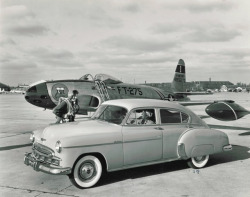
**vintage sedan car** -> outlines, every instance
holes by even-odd
[[[32,166],[34,170],[52,174],[67,174],[74,185],[79,188],[88,188],[94,186],[99,180],[104,170],[108,172],[154,164],[177,160],[186,160],[189,166],[193,168],[201,168],[205,166],[209,159],[209,155],[225,151],[231,150],[232,146],[229,143],[228,136],[223,132],[209,128],[206,123],[202,120],[189,109],[176,103],[166,101],[146,99],[124,99],[120,100],[113,100],[104,102],[97,110],[89,120],[80,121],[49,126],[43,130],[34,131],[31,137],[33,143],[32,152],[25,154],[24,163],[29,166]]]

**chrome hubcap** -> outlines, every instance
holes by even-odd
[[[86,163],[83,163],[79,170],[79,174],[82,179],[85,180],[91,179],[95,174],[95,167],[92,163],[88,162],[84,162]]]
[[[201,162],[204,161],[205,157],[206,156],[202,156],[198,157],[196,157],[193,159],[197,162]]]

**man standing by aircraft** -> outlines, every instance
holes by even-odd
[[[71,92],[74,94],[69,97],[69,100],[72,106],[73,110],[73,116],[70,117],[73,118],[69,121],[74,121],[75,117],[76,112],[77,113],[79,105],[78,104],[78,100],[77,95],[80,93],[76,90],[74,90]]]
[[[72,93],[74,94],[70,96],[69,99],[73,107],[76,105],[78,105],[78,101],[77,94],[78,94],[80,93],[76,90],[72,90],[74,91]]]
[[[68,98],[60,97],[59,100],[58,104],[53,110],[53,112],[56,116],[57,121],[54,123],[58,124],[62,122],[60,121],[63,121],[63,119],[68,118],[70,122],[74,121],[75,117],[75,113],[78,105],[78,101],[77,96],[78,92],[77,90],[73,90],[73,95],[69,96]]]

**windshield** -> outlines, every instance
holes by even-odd
[[[101,105],[94,114],[91,119],[96,119],[105,121],[116,124],[121,124],[127,113],[127,110],[125,108],[117,106],[107,105]]]

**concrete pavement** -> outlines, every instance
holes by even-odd
[[[212,155],[208,164],[205,168],[197,170],[192,169],[188,167],[185,161],[178,161],[144,167],[109,173],[100,182],[96,187],[83,190],[78,189],[71,184],[67,176],[63,175],[59,176],[50,175],[35,171],[23,164],[24,152],[31,152],[31,145],[29,139],[29,135],[31,131],[44,126],[55,121],[54,116],[51,111],[47,111],[34,107],[22,100],[21,95],[9,96],[3,99],[1,94],[0,150],[0,196],[3,197],[9,196],[13,197],[18,196],[38,197],[70,196],[74,197],[79,196],[146,196],[177,196],[181,197],[192,196],[250,196],[250,126],[249,124],[250,116],[247,116],[240,120],[233,122],[222,122],[209,118],[204,120],[215,127],[220,127],[220,129],[228,134],[230,141],[233,146],[233,151]],[[195,111],[203,113],[203,106],[196,106]],[[249,105],[249,101],[245,102]]]

